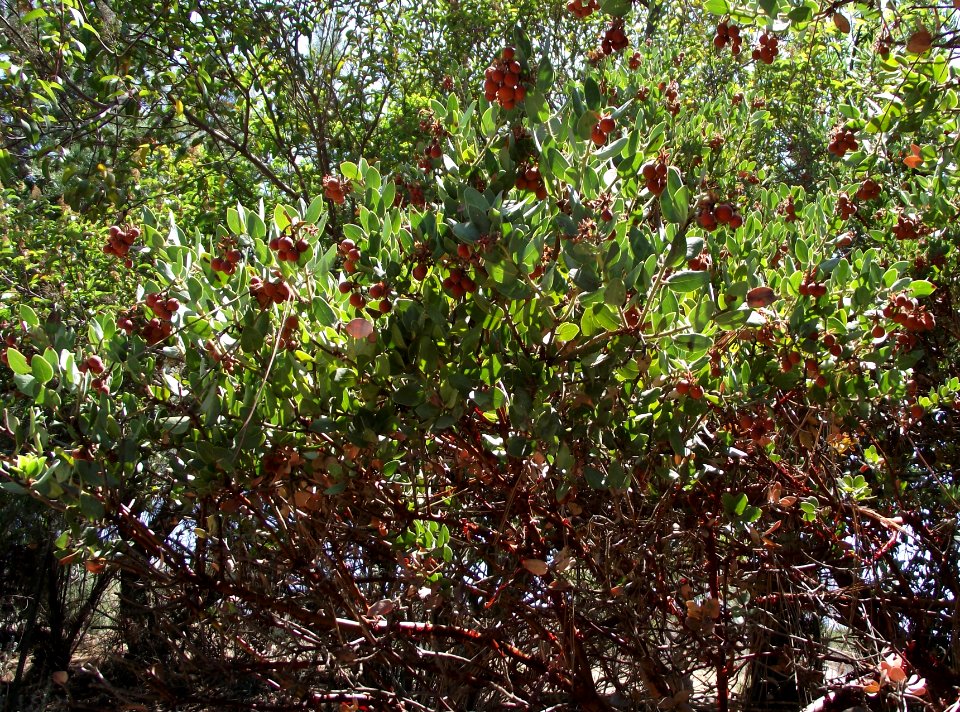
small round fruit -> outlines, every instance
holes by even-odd
[[[348,281],[344,281],[338,284],[338,289],[341,294],[346,294],[352,291],[354,286],[352,282]]]
[[[361,309],[365,306],[366,302],[364,298],[361,294],[357,293],[353,293],[349,300],[350,304],[357,309]]]
[[[389,313],[392,309],[392,303],[388,299],[384,299],[379,302],[378,308],[380,312],[384,314]]]
[[[86,364],[90,371],[97,375],[102,374],[105,370],[105,366],[102,360],[99,356],[94,355],[89,357],[86,362]]]
[[[414,268],[412,272],[413,278],[419,281],[421,281],[426,278],[428,270],[427,264],[422,263],[418,263]]]

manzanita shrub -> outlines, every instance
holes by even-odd
[[[844,66],[816,53],[845,27],[814,3],[740,11],[712,1],[718,41],[706,30],[698,63],[639,42],[630,3],[599,3],[613,17],[580,80],[556,91],[553,70],[521,34],[473,80],[476,94],[433,102],[417,167],[399,175],[365,159],[343,163],[314,200],[232,208],[212,235],[151,212],[104,235],[104,246],[140,278],[130,302],[97,312],[81,327],[46,320],[24,300],[7,335],[3,436],[13,445],[1,463],[5,489],[50,503],[75,525],[60,540],[62,561],[134,573],[148,594],[153,647],[129,651],[149,695],[210,705],[254,700],[284,708],[451,709],[772,708],[855,703],[944,706],[957,698],[958,662],[949,647],[958,591],[954,451],[957,415],[955,276],[957,227],[956,70],[913,33],[871,72],[895,74],[919,92],[882,100],[852,88]],[[797,71],[823,70],[796,80],[842,102],[830,108],[788,88]],[[825,659],[843,659],[845,672],[825,678]],[[877,27],[876,11],[856,5],[865,28]],[[809,145],[786,145],[793,121]],[[857,647],[831,646],[841,627]],[[571,13],[590,15],[596,4],[574,3]]]

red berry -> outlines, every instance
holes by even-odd
[[[105,366],[102,360],[99,356],[94,355],[89,357],[86,361],[86,365],[94,374],[99,375],[105,371]]]

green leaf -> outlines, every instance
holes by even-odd
[[[684,270],[675,273],[668,278],[665,283],[667,287],[673,291],[680,293],[685,293],[695,291],[704,287],[710,282],[710,274],[706,271]]]
[[[22,321],[26,322],[29,327],[37,327],[40,323],[37,315],[33,308],[26,304],[20,304],[20,317]]]
[[[15,374],[26,375],[31,373],[31,368],[23,354],[13,347],[10,347],[6,349],[8,365]]]
[[[584,140],[590,139],[592,130],[597,121],[597,117],[594,111],[588,109],[582,113],[578,120],[575,130],[577,137]]]
[[[584,91],[586,103],[589,110],[598,111],[601,107],[603,101],[599,86],[595,80],[591,77],[587,76],[584,81]],[[594,117],[594,123],[596,123],[596,117]]]
[[[228,229],[236,235],[243,235],[243,229],[238,211],[233,208],[227,208],[227,219]]]
[[[48,382],[53,378],[54,374],[53,368],[48,361],[38,354],[33,356],[31,363],[33,376],[40,384],[44,384]]]
[[[673,342],[681,347],[691,351],[699,351],[709,349],[713,344],[713,339],[700,333],[691,332],[687,333],[678,334],[672,337]]]
[[[728,514],[738,517],[744,513],[749,503],[747,495],[743,493],[737,494],[723,493],[721,498],[724,509]]]
[[[324,206],[324,196],[316,196],[311,202],[304,217],[304,221],[309,224],[315,224],[323,212]]]
[[[274,211],[274,223],[278,233],[283,231],[286,227],[290,225],[290,219],[282,205],[276,204]]]
[[[557,329],[555,333],[555,337],[557,341],[568,341],[576,337],[580,333],[580,329],[578,325],[573,323],[562,323]]]
[[[681,174],[675,166],[670,166],[668,170],[667,183],[667,188],[660,197],[662,213],[666,221],[683,225],[687,222],[689,211],[689,192],[683,182]]]
[[[778,0],[758,0],[759,5],[770,18],[777,19],[779,5]]]
[[[631,0],[602,0],[601,4],[601,8],[604,13],[616,17],[622,17],[628,13],[632,6]]]
[[[909,288],[913,297],[923,297],[928,296],[934,292],[937,286],[926,280],[914,280],[910,283]]]
[[[730,7],[727,0],[708,0],[704,5],[704,9],[711,14],[720,15],[725,15],[729,13]]]
[[[721,312],[714,317],[714,322],[720,329],[730,330],[739,328],[746,324],[753,311],[749,309],[739,309],[735,310]]]
[[[354,182],[360,178],[360,173],[359,168],[356,163],[345,161],[340,164],[340,171],[343,177]]]

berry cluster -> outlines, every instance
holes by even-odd
[[[593,127],[591,133],[591,139],[596,147],[605,145],[607,141],[609,134],[615,130],[615,121],[608,113],[599,118],[598,122]]]
[[[442,285],[456,300],[468,293],[476,291],[477,286],[475,281],[460,267],[450,269],[448,276],[443,280]]]
[[[547,197],[547,193],[544,180],[537,166],[523,162],[518,169],[518,174],[515,185],[517,189],[534,193],[539,200],[543,200]]]
[[[624,24],[623,19],[618,18],[613,20],[610,26],[605,32],[601,44],[601,50],[604,55],[609,55],[623,50],[629,45],[629,41],[624,31]]]
[[[297,348],[298,342],[296,337],[299,330],[300,323],[299,318],[295,315],[289,315],[284,319],[278,344],[279,349],[293,350]]]
[[[657,162],[647,162],[641,168],[641,174],[644,179],[646,189],[652,194],[657,196],[661,195],[666,188],[667,178],[667,164],[665,155],[659,155]]]
[[[354,274],[357,270],[357,263],[361,258],[361,252],[356,246],[353,240],[346,238],[338,244],[338,250],[344,258],[344,270],[349,274]]]
[[[747,413],[742,415],[738,419],[738,424],[744,435],[749,437],[757,444],[764,445],[770,442],[768,435],[774,431],[774,420],[765,413],[757,415]]]
[[[740,35],[740,31],[738,25],[728,25],[727,21],[722,21],[717,26],[715,35],[713,39],[713,44],[718,50],[722,49],[729,43],[731,47],[732,54],[735,56],[739,55],[741,51],[742,39]]]
[[[794,202],[794,198],[791,194],[777,206],[777,213],[784,216],[784,221],[790,223],[794,222],[798,219]]]
[[[914,299],[902,294],[892,298],[883,310],[883,316],[904,327],[907,331],[920,332],[933,330],[936,324],[934,315],[928,311]]]
[[[428,172],[433,169],[433,162],[442,156],[441,140],[448,135],[441,122],[436,119],[429,111],[426,116],[420,120],[419,128],[423,135],[432,137],[429,143],[424,146],[423,155],[419,165],[423,171]]]
[[[350,191],[351,187],[350,181],[345,179],[339,179],[333,176],[328,175],[323,177],[322,183],[324,188],[325,195],[328,199],[337,204],[344,204],[346,193]]]
[[[680,396],[688,396],[694,400],[699,400],[703,398],[704,394],[704,389],[698,383],[688,376],[688,377],[683,378],[677,383],[676,390]]]
[[[642,55],[638,52],[634,52],[634,54],[630,57],[628,61],[628,65],[629,69],[635,71],[641,67],[642,63]]]
[[[280,278],[276,282],[264,281],[260,278],[255,276],[250,279],[250,293],[256,300],[261,309],[266,309],[272,304],[280,304],[293,299],[294,295],[291,287]]]
[[[402,175],[398,174],[394,176],[394,182],[397,187],[394,198],[393,207],[400,207],[410,205],[422,209],[426,204],[426,197],[422,186],[414,182],[407,182]],[[408,193],[404,196],[404,190]]]
[[[816,281],[815,276],[810,273],[804,275],[803,280],[798,289],[800,295],[818,298],[825,296],[827,292],[827,288],[825,283]]]
[[[835,357],[839,357],[843,354],[843,349],[834,335],[830,333],[825,333],[821,340],[824,346],[828,348],[830,354]]]
[[[599,4],[598,0],[570,0],[567,4],[567,9],[579,19],[584,19],[590,15],[599,8]]]
[[[866,178],[859,187],[855,195],[857,199],[864,201],[869,201],[879,197],[881,190],[880,184],[871,178]]]
[[[753,60],[757,61],[761,61],[769,65],[779,53],[778,48],[778,38],[773,35],[769,35],[765,32],[758,38],[759,46],[754,49],[752,53]]]
[[[301,237],[295,242],[292,237],[288,236],[273,237],[269,243],[269,248],[277,253],[277,260],[281,262],[285,261],[292,262],[297,262],[302,254],[306,252],[309,248],[309,243],[306,239]]]
[[[103,376],[98,376],[92,379],[91,384],[91,389],[103,395],[109,395],[110,389],[109,387],[110,375],[101,375]]]
[[[180,302],[175,298],[165,298],[156,292],[146,295],[146,303],[156,316],[149,321],[144,328],[142,334],[145,340],[151,345],[159,343],[167,339],[172,333],[172,317],[180,309]]]
[[[708,250],[705,247],[698,255],[690,259],[687,263],[688,269],[695,271],[708,271],[712,266],[712,258]]]
[[[389,293],[389,287],[385,282],[381,281],[371,286],[368,291],[371,298],[379,300],[376,308],[383,314],[389,313],[392,309],[392,302],[386,297]]]
[[[371,299],[379,300],[376,308],[379,312],[384,314],[389,313],[392,309],[392,303],[385,297],[389,293],[389,289],[385,282],[380,281],[369,288],[368,293]],[[349,301],[352,306],[359,310],[363,309],[367,304],[367,300],[359,290],[361,286],[356,283],[348,280],[341,282],[338,286],[339,291],[343,294],[351,294]],[[423,276],[425,277],[426,266],[423,264],[424,270]]]
[[[917,239],[919,237],[926,234],[930,230],[917,218],[904,216],[903,214],[899,214],[897,224],[893,227],[892,231],[895,237],[899,240]]]
[[[211,261],[211,269],[215,272],[221,272],[228,275],[232,275],[235,273],[237,264],[241,261],[242,255],[240,251],[236,249],[230,249],[225,252],[224,257],[214,257]]]
[[[701,204],[697,217],[697,221],[700,226],[708,231],[712,231],[721,225],[727,225],[733,229],[739,228],[743,223],[743,217],[733,204],[724,202],[722,203],[715,203],[711,201]]]
[[[111,254],[119,258],[126,259],[126,267],[132,267],[132,263],[127,257],[129,250],[141,233],[140,229],[136,227],[131,227],[124,229],[116,225],[109,227],[109,236],[107,244],[103,248],[104,254]]]
[[[820,371],[820,366],[815,358],[807,358],[804,363],[804,369],[807,378],[815,379],[815,385],[824,388],[827,384],[827,379]]]
[[[605,222],[609,222],[614,219],[614,215],[612,211],[613,202],[613,198],[611,194],[607,192],[602,192],[595,200],[587,201],[586,205],[599,215],[600,219]],[[614,236],[611,234],[611,238]]]
[[[236,365],[236,359],[231,355],[223,351],[215,341],[211,340],[207,340],[204,345],[205,350],[210,357],[214,362],[223,366],[224,370],[228,373],[232,373]]]
[[[116,324],[117,328],[123,331],[128,335],[132,334],[135,329],[135,325],[132,319],[126,315],[120,315],[117,319]]]
[[[78,370],[82,373],[87,373],[88,371],[98,376],[104,373],[106,369],[105,364],[99,356],[93,355],[89,357],[78,366]]]
[[[803,359],[801,354],[796,351],[789,351],[782,356],[780,360],[780,368],[783,373],[788,373],[792,371],[794,367],[800,363]]]
[[[148,344],[153,345],[163,342],[172,334],[172,324],[168,321],[164,321],[154,316],[144,327],[141,335]]]
[[[841,192],[838,197],[836,209],[840,215],[842,220],[846,221],[855,214],[857,213],[857,205],[851,200],[846,192]]]
[[[774,268],[778,267],[783,258],[788,254],[790,249],[788,243],[785,241],[781,242],[774,254],[770,260],[770,266]]]
[[[858,148],[858,144],[853,132],[845,127],[839,127],[833,131],[828,147],[828,151],[839,158],[843,158],[846,152],[856,151]]]
[[[505,109],[512,109],[525,98],[526,89],[523,83],[522,68],[520,64],[515,58],[515,49],[508,46],[502,50],[500,58],[494,61],[485,71],[484,93],[487,100],[491,102],[495,100]]]
[[[151,293],[146,296],[146,304],[155,314],[160,319],[167,322],[171,321],[173,316],[180,308],[180,303],[175,297],[165,298],[160,293]]]
[[[680,111],[679,94],[679,87],[676,80],[671,80],[669,83],[661,82],[659,88],[664,94],[666,101],[665,105],[668,111],[675,117]]]

